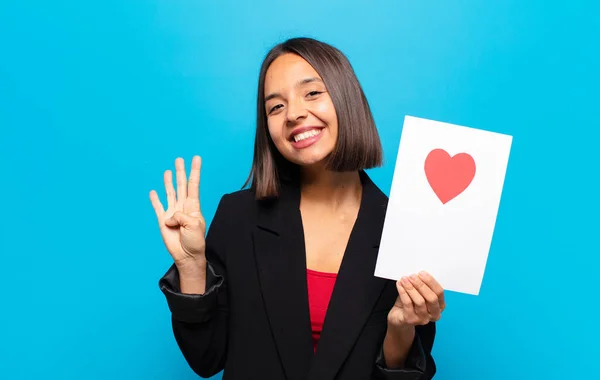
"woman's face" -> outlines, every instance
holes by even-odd
[[[270,65],[265,78],[265,104],[269,133],[275,145],[279,151],[287,160],[302,166],[309,166],[319,163],[330,155],[336,144],[338,132],[337,115],[330,96],[321,78],[310,64],[298,55],[288,53],[280,56]]]

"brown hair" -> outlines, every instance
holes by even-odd
[[[279,196],[279,180],[299,180],[298,166],[285,159],[275,146],[269,134],[264,99],[264,86],[266,73],[271,63],[281,55],[288,53],[299,55],[311,65],[321,77],[331,97],[338,118],[338,136],[335,148],[329,157],[326,167],[334,171],[356,171],[381,166],[383,158],[381,143],[366,97],[350,63],[343,53],[331,45],[309,38],[302,37],[289,39],[273,47],[265,57],[260,70],[257,101],[257,120],[253,162],[250,174],[244,186],[251,182],[251,188],[255,191],[256,200]]]

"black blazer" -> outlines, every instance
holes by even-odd
[[[357,219],[349,239],[330,302],[316,354],[313,350],[307,291],[306,261],[302,222],[299,209],[300,197],[299,187],[284,184],[279,199],[269,201],[256,201],[251,190],[241,190],[222,197],[206,237],[207,277],[207,291],[202,295],[180,294],[178,271],[174,264],[158,282],[172,313],[172,325],[175,338],[190,367],[201,377],[210,377],[224,369],[223,380],[317,380],[376,379],[421,380],[433,378],[436,368],[431,354],[435,333],[435,323],[419,327],[404,369],[386,369],[382,355],[382,346],[387,326],[387,315],[397,297],[396,282],[375,277],[374,271],[388,199],[362,170],[363,195]]]

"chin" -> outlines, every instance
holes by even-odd
[[[329,155],[330,154],[319,154],[321,155],[317,155],[310,157],[294,157],[294,159],[290,161],[302,167],[314,167],[322,165],[324,165]]]

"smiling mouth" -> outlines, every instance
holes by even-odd
[[[296,143],[315,136],[321,133],[323,129],[321,128],[315,128],[317,129],[312,129],[295,135],[290,138],[290,141],[296,142]]]

